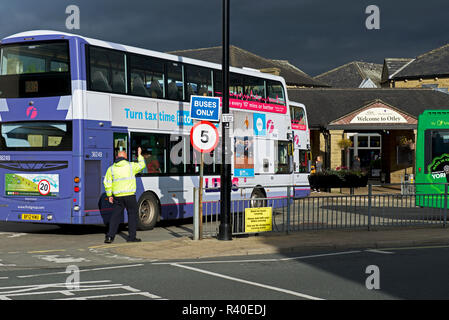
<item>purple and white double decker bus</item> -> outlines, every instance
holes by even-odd
[[[191,217],[193,212],[193,188],[199,184],[199,157],[190,145],[189,132],[194,123],[190,116],[190,95],[221,96],[221,65],[55,31],[30,31],[13,35],[1,40],[0,49],[0,221],[29,222],[61,224],[106,224],[111,210],[105,198],[103,180],[106,170],[113,162],[118,151],[126,151],[130,160],[135,160],[137,147],[141,146],[147,167],[137,178],[137,193],[140,229],[152,228],[159,219],[175,219]],[[286,197],[286,189],[279,187],[294,184],[293,130],[284,78],[247,69],[231,68],[230,87],[230,107],[235,119],[231,126],[231,149],[233,153],[233,199],[271,197]],[[219,197],[221,152],[217,149],[205,156],[204,186],[209,188],[203,197],[204,201],[217,201]],[[297,195],[309,195],[310,188],[295,188]]]

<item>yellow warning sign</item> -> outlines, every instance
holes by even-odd
[[[261,232],[272,231],[272,207],[262,207],[258,208],[245,208],[245,233],[257,232]]]

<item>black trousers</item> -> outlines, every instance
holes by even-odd
[[[128,223],[129,239],[136,239],[137,219],[137,203],[135,195],[130,196],[114,197],[113,209],[109,225],[109,230],[107,236],[111,237],[115,237],[118,230],[119,225],[125,209],[127,210],[128,219]]]

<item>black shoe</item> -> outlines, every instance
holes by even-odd
[[[143,241],[139,238],[129,239],[128,237],[127,242],[140,242]]]
[[[112,237],[106,236],[104,243],[110,244],[111,243],[114,241],[114,237]]]

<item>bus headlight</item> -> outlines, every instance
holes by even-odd
[[[80,206],[76,205],[73,207],[74,212],[75,211],[79,211],[80,210]]]
[[[49,221],[53,220],[53,216],[51,215],[47,215],[47,220]]]

